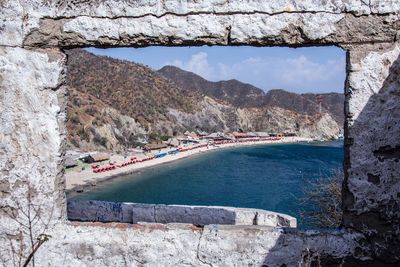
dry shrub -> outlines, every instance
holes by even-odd
[[[332,228],[339,227],[341,223],[343,211],[342,210],[342,194],[343,170],[337,170],[334,174],[328,177],[319,179],[315,181],[308,181],[309,185],[304,188],[304,197],[301,198],[302,205],[307,207],[307,209],[302,211],[300,215],[307,224],[320,228]]]

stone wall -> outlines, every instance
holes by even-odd
[[[120,203],[97,201],[70,200],[67,204],[67,213],[68,219],[74,221],[97,222],[109,222],[136,223],[144,222],[151,223],[184,223],[199,226],[203,226],[212,224],[231,225],[259,225],[275,227],[297,228],[297,219],[289,215],[258,209],[209,206],[197,206],[175,205],[128,203]]]
[[[346,89],[347,98],[346,107],[346,135],[345,162],[344,205],[345,214],[343,224],[366,234],[366,242],[371,243],[374,255],[383,261],[394,262],[399,260],[400,250],[400,211],[399,207],[400,195],[400,78],[400,44],[383,44],[365,45],[349,50],[350,67]]]
[[[0,261],[4,267],[16,265],[27,257],[33,240],[41,233],[51,234],[51,238],[35,254],[35,263],[40,266],[157,265],[231,266],[236,265],[294,266],[312,261],[333,265],[398,265],[400,261],[399,251],[400,145],[400,86],[399,82],[400,62],[400,2],[396,0],[355,0],[313,1],[309,0],[247,1],[209,0],[205,1],[137,0],[110,1],[4,0],[0,2],[0,133]],[[347,59],[345,147],[345,181],[343,187],[344,213],[343,224],[345,231],[324,233],[291,231],[263,226],[207,226],[203,228],[188,225],[73,223],[67,221],[62,164],[65,134],[65,99],[68,93],[64,85],[66,57],[62,49],[89,46],[146,46],[153,45],[227,45],[288,46],[337,45],[347,50]]]

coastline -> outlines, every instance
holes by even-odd
[[[152,160],[138,163],[106,172],[100,173],[93,173],[91,169],[89,169],[79,172],[70,172],[65,174],[66,186],[66,195],[75,195],[85,191],[89,191],[101,183],[132,174],[138,173],[144,169],[191,157],[213,151],[229,148],[251,146],[255,146],[271,144],[287,144],[312,141],[308,138],[296,137],[285,137],[280,140],[270,140],[254,142],[249,142],[225,144],[221,144],[213,146],[197,148],[187,151],[177,153],[179,154],[170,155],[160,158],[156,158]],[[121,162],[127,160],[121,155],[115,155],[113,159]]]

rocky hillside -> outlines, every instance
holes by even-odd
[[[325,93],[320,95],[323,97],[322,106],[323,111],[328,112],[336,121],[342,128],[344,124],[344,104],[345,98],[344,94],[334,93]],[[309,100],[308,103],[312,103],[311,102],[315,103],[315,97],[317,95],[308,93],[300,95],[304,98]],[[307,110],[311,110],[314,108],[315,110],[315,104],[314,105],[310,105]]]
[[[139,64],[94,55],[83,50],[76,49],[68,51],[68,70],[67,81],[70,88],[70,94],[67,111],[68,142],[71,148],[78,148],[82,150],[103,150],[122,151],[127,148],[136,146],[152,138],[164,138],[190,130],[200,130],[209,132],[222,131],[226,132],[239,130],[248,131],[266,131],[270,132],[293,131],[305,136],[318,138],[323,137],[329,138],[337,134],[340,128],[330,112],[319,113],[303,112],[307,108],[307,97],[296,95],[300,100],[286,100],[280,104],[279,99],[285,98],[285,91],[281,90],[273,94],[280,97],[274,97],[253,86],[235,80],[216,83],[209,82],[196,75],[171,67],[164,68],[158,72]],[[188,78],[177,79],[165,74],[165,70],[174,69],[174,73],[184,73]],[[214,87],[207,88],[210,83]]]
[[[171,80],[182,88],[196,91],[213,98],[225,101],[237,107],[257,107],[274,106],[309,115],[315,115],[319,113],[319,105],[316,101],[316,94],[298,94],[279,89],[271,90],[267,92],[248,84],[236,80],[232,80],[215,82],[208,81],[195,74],[173,66],[166,66],[157,71]],[[338,124],[343,125],[344,121],[344,113],[343,109],[344,95],[337,93],[327,93],[323,94],[319,94],[323,98],[322,107],[322,111],[330,114],[335,119]]]
[[[189,90],[196,91],[200,93],[216,99],[222,100],[237,107],[261,107],[263,104],[263,100],[264,92],[260,89],[251,85],[236,80],[232,80],[215,82],[211,82],[191,72],[185,71],[174,66],[166,66],[157,71],[161,74],[173,81],[181,88],[185,88]]]
[[[134,147],[141,144],[146,141],[147,131],[131,117],[123,115],[117,110],[111,107],[92,95],[78,91],[74,88],[70,88],[69,93],[69,100],[67,104],[67,112],[68,116],[67,127],[68,131],[67,138],[70,146],[79,148],[84,151],[97,150],[101,150],[122,151],[129,147]]]
[[[159,122],[169,122],[168,109],[171,108],[184,112],[193,112],[196,107],[196,103],[201,100],[201,96],[197,93],[179,88],[172,82],[159,74],[142,65],[120,60],[113,59],[106,57],[100,57],[80,49],[68,50],[68,70],[67,81],[69,86],[78,90],[96,97],[106,104],[121,112],[124,115],[134,118],[148,131],[163,131]]]

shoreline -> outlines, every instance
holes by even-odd
[[[254,142],[233,143],[229,144],[210,145],[209,147],[196,148],[188,151],[180,152],[178,154],[170,155],[160,158],[156,158],[152,160],[139,163],[120,168],[103,173],[93,173],[90,168],[84,171],[78,173],[72,171],[65,174],[66,185],[66,189],[65,189],[67,196],[75,196],[93,189],[98,185],[115,179],[134,174],[149,168],[192,157],[203,154],[208,152],[217,151],[228,148],[264,145],[281,144],[287,144],[305,142],[313,141],[309,138],[295,137],[285,137],[280,140],[270,140]],[[116,155],[115,157],[122,161],[127,159],[120,155]]]

